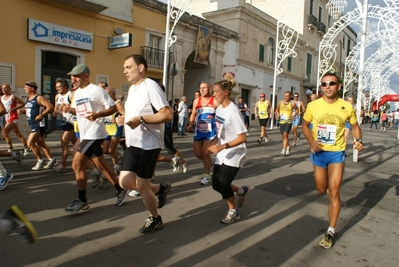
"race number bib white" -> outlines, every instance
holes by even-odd
[[[280,114],[280,121],[287,121],[287,114]]]
[[[325,144],[329,144],[334,145],[336,141],[336,137],[337,129],[336,125],[326,125],[320,124],[322,125],[318,125],[317,132],[317,139],[320,143]]]
[[[92,110],[89,98],[85,98],[77,100],[76,101],[76,112],[78,117],[85,117],[87,113],[87,112],[91,112]]]

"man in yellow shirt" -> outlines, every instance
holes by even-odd
[[[281,136],[282,134],[283,147],[280,155],[289,155],[290,153],[289,138],[289,134],[291,130],[293,121],[295,118],[297,113],[296,106],[296,102],[291,100],[291,92],[287,91],[284,94],[284,99],[279,102],[277,106],[275,114],[277,119],[279,120],[280,130]]]
[[[323,97],[308,104],[303,120],[302,127],[304,135],[310,145],[311,155],[311,159],[313,163],[315,181],[317,192],[320,194],[328,193],[329,199],[329,206],[328,210],[329,218],[329,227],[326,234],[319,243],[320,246],[328,249],[333,246],[333,240],[340,210],[341,204],[339,192],[343,176],[345,160],[345,148],[346,144],[344,136],[345,130],[345,122],[348,121],[352,127],[354,142],[354,148],[360,151],[363,149],[362,134],[360,127],[357,122],[356,114],[351,104],[338,97],[338,92],[341,87],[337,75],[333,73],[325,73],[321,80],[321,88],[323,92]],[[312,129],[308,126],[312,123]]]
[[[259,118],[260,127],[261,129],[260,138],[256,141],[260,144],[263,142],[268,142],[268,137],[266,131],[266,127],[269,119],[270,109],[271,106],[269,101],[265,99],[265,94],[261,92],[260,96],[260,100],[256,102],[254,110],[255,117]]]

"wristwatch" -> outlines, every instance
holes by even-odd
[[[145,124],[146,122],[142,116],[140,116],[140,124]]]
[[[359,143],[363,144],[363,142],[361,138],[355,139],[356,142],[361,142]]]

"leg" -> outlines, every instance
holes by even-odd
[[[31,132],[28,137],[27,144],[34,154],[36,156],[37,160],[41,160],[42,158],[41,152],[39,148],[36,144],[40,137],[40,132],[38,131],[34,132]]]
[[[337,163],[333,164],[328,164],[328,179],[329,199],[330,201],[328,210],[329,216],[329,225],[331,228],[335,228],[337,223],[340,210],[341,206],[340,193],[340,188],[342,180],[344,168],[344,163]]]
[[[205,173],[205,174],[209,174],[211,169],[212,163],[212,161],[209,150],[207,149],[212,145],[213,145],[217,143],[217,138],[212,139],[214,140],[208,140],[204,141],[202,148],[202,156]]]
[[[76,137],[74,132],[72,131],[64,131],[62,136],[61,139],[62,157],[61,161],[64,166],[65,166],[69,153],[69,144],[71,141],[74,145],[76,141]]]
[[[13,123],[6,123],[6,124],[3,129],[2,134],[3,137],[6,142],[11,150],[13,147],[12,141],[10,135],[10,133],[14,128],[16,124],[12,122]]]
[[[25,139],[23,135],[21,134],[18,124],[13,123],[15,124],[14,125],[13,130],[15,134],[19,140],[24,146],[25,147],[27,147],[27,144]]]

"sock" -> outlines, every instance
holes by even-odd
[[[39,159],[38,162],[44,162],[44,159]]]
[[[335,228],[329,227],[327,231],[327,233],[330,232],[333,234],[335,234]]]
[[[241,195],[242,194],[244,193],[244,190],[242,186],[240,186],[237,192],[237,194]]]
[[[230,213],[231,212],[237,213],[237,209],[229,209]]]
[[[78,193],[78,197],[82,202],[86,202],[87,201],[86,196],[86,190],[79,190]]]
[[[114,186],[118,192],[120,192],[124,190],[124,189],[120,187],[119,183],[116,183]]]

